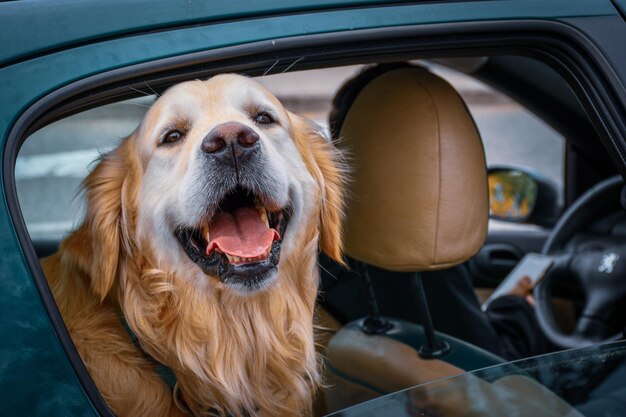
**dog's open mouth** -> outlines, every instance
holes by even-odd
[[[280,255],[281,244],[289,218],[289,210],[283,209],[270,211],[262,204],[263,199],[243,187],[238,187],[226,195],[219,204],[218,208],[210,218],[196,227],[178,227],[175,231],[175,235],[187,254],[207,275],[216,276],[224,283],[247,290],[259,289],[267,285],[275,275]]]

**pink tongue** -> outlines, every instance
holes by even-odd
[[[234,256],[249,258],[258,257],[266,253],[274,241],[280,238],[277,231],[268,227],[261,219],[257,210],[249,207],[243,207],[231,212],[221,212],[215,215],[209,227],[210,240],[206,250],[208,256],[216,247],[222,252]]]

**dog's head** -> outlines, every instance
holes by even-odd
[[[341,250],[340,229],[343,178],[337,152],[313,123],[287,111],[275,97],[255,81],[238,75],[220,75],[205,81],[192,81],[177,85],[164,93],[151,108],[135,133],[121,146],[103,159],[86,181],[90,213],[87,220],[91,222],[98,252],[102,257],[98,275],[95,287],[103,297],[114,282],[118,263],[115,257],[123,250],[131,251],[138,247],[158,264],[201,285],[230,289],[240,294],[253,293],[271,286],[277,279],[281,259],[299,255],[311,228],[320,232],[322,250],[339,260]]]
[[[341,261],[340,221],[342,216],[344,179],[338,151],[329,143],[314,124],[285,110],[278,100],[254,80],[235,75],[219,75],[207,81],[190,81],[170,88],[153,105],[136,131],[113,151],[103,157],[85,181],[87,212],[84,225],[65,242],[62,250],[90,276],[93,293],[103,301],[113,288],[128,322],[151,355],[173,368],[182,382],[187,402],[197,411],[210,404],[221,404],[232,411],[293,407],[293,403],[306,404],[310,389],[318,378],[312,331],[312,316],[318,281],[317,258],[319,247],[335,260]]]

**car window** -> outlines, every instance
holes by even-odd
[[[28,137],[21,148],[16,162],[15,177],[19,201],[27,228],[33,240],[58,240],[80,223],[82,216],[82,198],[79,192],[82,182],[100,155],[110,150],[137,127],[150,104],[155,100],[151,95],[100,107],[71,116],[46,126]]]
[[[79,191],[81,182],[99,156],[112,148],[136,128],[155,96],[147,87],[144,97],[102,106],[58,121],[36,132],[25,141],[17,158],[15,176],[19,199],[25,221],[32,239],[58,241],[82,220],[82,200]],[[552,179],[560,190],[563,186],[564,140],[560,135],[520,105],[470,76],[430,63],[422,63],[451,83],[464,99],[475,120],[483,141],[488,166],[507,164],[530,168]],[[259,81],[275,94],[287,108],[309,117],[322,127],[328,130],[328,117],[333,97],[343,82],[361,70],[363,66],[348,66],[319,70],[303,71],[259,77]],[[533,228],[536,226],[507,223],[491,220],[489,228]]]
[[[562,416],[581,417],[622,415],[626,405],[624,398],[626,391],[622,383],[626,374],[626,342],[622,341],[579,349],[554,353],[491,367],[436,381],[395,393],[356,406],[331,415],[337,417],[363,417],[387,415],[397,417],[440,416]]]

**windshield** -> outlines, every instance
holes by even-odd
[[[331,415],[336,417],[421,416],[565,416],[571,417],[622,416],[626,411],[626,341],[611,343],[555,353],[495,366],[418,386],[355,406]]]

